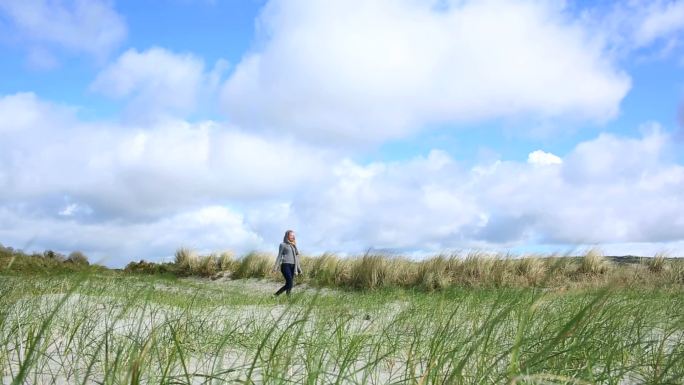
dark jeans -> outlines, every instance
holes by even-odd
[[[276,296],[281,294],[284,290],[288,296],[290,292],[293,286],[294,277],[295,273],[295,264],[287,263],[281,263],[281,271],[284,277],[286,282],[284,286],[279,289],[275,294]]]

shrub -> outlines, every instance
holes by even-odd
[[[43,257],[47,259],[53,260],[55,261],[64,262],[66,258],[63,254],[56,252],[52,250],[47,250],[43,253]]]
[[[71,253],[70,253],[65,262],[72,263],[78,265],[89,265],[89,262],[87,256],[83,253],[79,251],[75,251]]]
[[[124,267],[124,272],[128,273],[151,274],[176,274],[176,268],[175,264],[171,263],[163,263],[159,264],[142,260],[138,262],[132,261]]]

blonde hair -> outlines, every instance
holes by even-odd
[[[295,231],[291,230],[287,230],[285,233],[283,240],[283,242],[288,243],[289,243],[288,235],[293,232]],[[292,242],[292,243],[296,244],[296,240]]]

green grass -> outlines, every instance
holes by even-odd
[[[684,297],[679,286],[663,288],[593,288],[548,290],[538,288],[449,286],[437,291],[383,287],[368,291],[319,291],[296,288],[292,298],[271,299],[267,293],[253,290],[246,280],[228,283],[109,273],[55,274],[0,274],[0,365],[4,383],[207,384],[240,383],[295,384],[570,384],[589,383],[612,384],[681,384],[684,371]]]
[[[297,286],[291,299],[269,297],[280,277],[271,271],[273,256],[254,253],[235,259],[232,254],[201,256],[191,250],[179,249],[174,263],[158,264],[143,261],[129,264],[122,272],[87,263],[87,257],[76,253],[67,258],[53,252],[31,255],[0,247],[0,366],[3,384],[37,383],[102,384],[218,384],[228,383],[311,384],[683,384],[684,371],[684,263],[661,255],[620,263],[593,250],[580,257],[534,256],[516,258],[478,253],[436,256],[419,262],[376,254],[343,259],[331,254],[302,258],[304,273],[297,282],[309,284],[307,291]],[[241,279],[212,281],[191,276],[209,277],[219,272]]]

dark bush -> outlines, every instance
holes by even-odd
[[[57,261],[62,262],[64,262],[66,258],[63,254],[56,252],[52,250],[47,250],[43,253],[43,257],[48,259]]]
[[[86,255],[83,253],[79,251],[75,251],[71,253],[70,253],[65,262],[70,263],[72,263],[78,265],[88,265],[90,264]]]
[[[124,267],[124,272],[128,273],[151,274],[176,274],[177,272],[176,266],[172,263],[164,263],[158,264],[153,262],[149,262],[144,260],[140,260],[139,262],[132,261]]]

